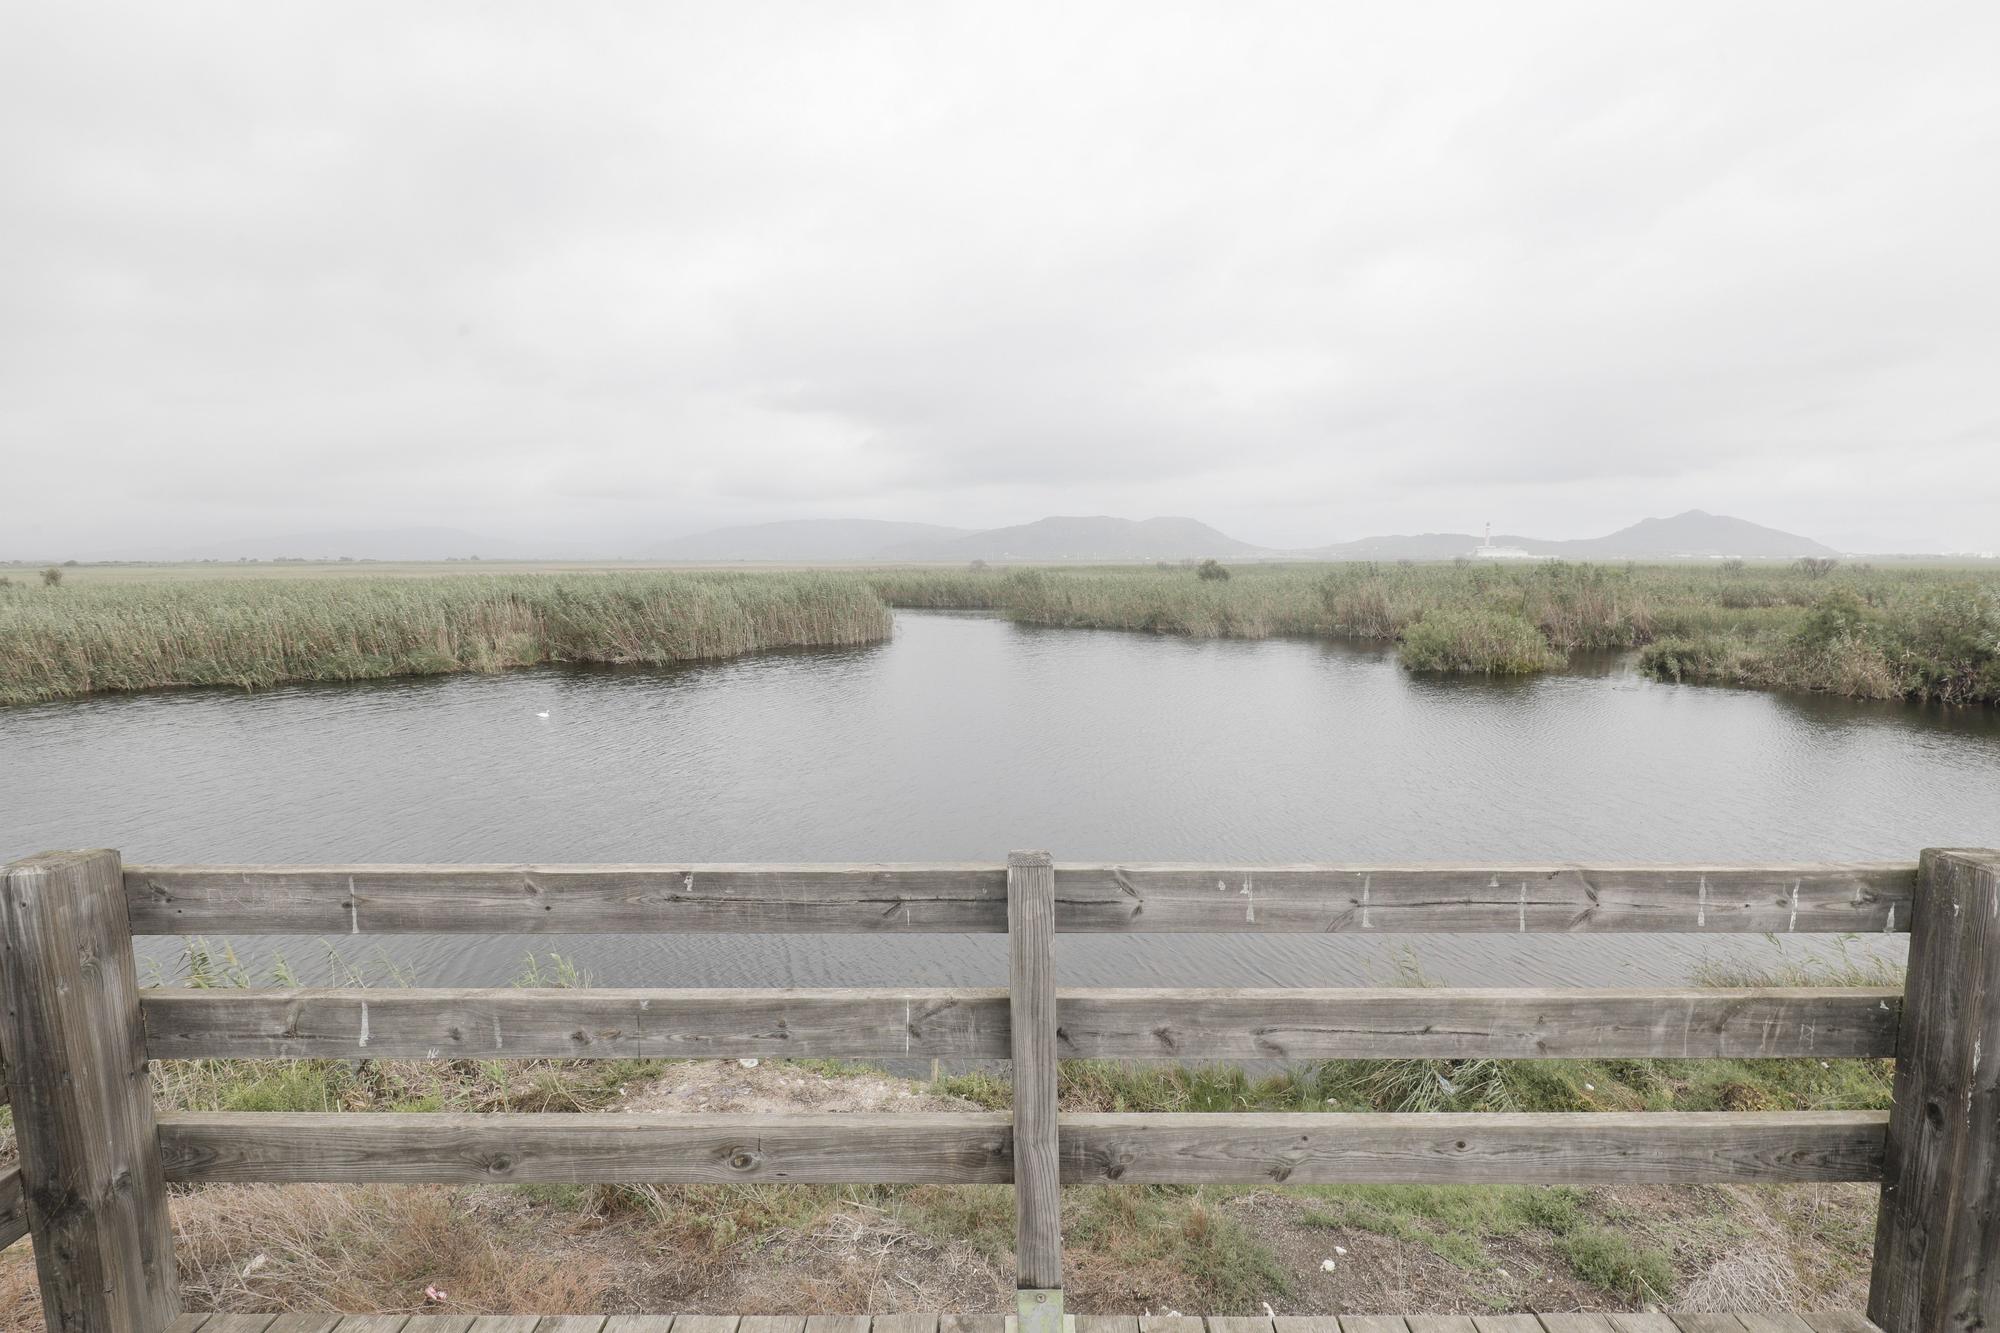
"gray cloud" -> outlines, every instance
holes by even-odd
[[[1001,524],[1051,512],[1194,513],[1255,541],[1300,545],[1393,530],[1476,526],[1571,537],[1698,505],[1866,547],[2000,545],[2000,82],[1990,77],[2000,15],[1990,4],[1401,5],[539,6],[522,3],[105,6],[48,2],[11,18],[0,66],[0,480],[11,500],[2,556],[110,555],[268,532],[441,524],[626,550],[694,526],[822,514]]]

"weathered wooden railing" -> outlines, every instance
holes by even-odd
[[[160,1333],[179,1311],[166,1183],[262,1181],[1014,1183],[1022,1330],[1056,1329],[1063,1309],[1058,1187],[1101,1182],[1501,1182],[1534,1183],[1883,1181],[1871,1316],[1890,1332],[2000,1325],[2000,852],[1933,850],[1913,863],[1760,867],[1375,868],[1053,865],[1045,853],[1015,853],[1005,865],[568,867],[123,867],[116,852],[49,853],[8,865],[0,921],[6,1005],[0,1020],[22,1160],[18,1179],[0,1183],[0,1237],[31,1230],[51,1329]],[[134,977],[133,935],[635,932],[1009,932],[1010,990],[444,989],[140,990]],[[787,1116],[154,1113],[150,1058],[447,1058],[1010,1057],[1016,1088],[1013,1114]],[[1056,932],[1912,932],[1907,994],[1892,989],[1057,989],[1051,947]],[[1189,1061],[1271,1058],[1898,1057],[1894,1113],[1057,1114],[1056,1061],[1064,1056]]]

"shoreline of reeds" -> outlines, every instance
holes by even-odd
[[[109,692],[221,686],[250,690],[290,684],[497,671],[544,664],[660,664],[727,658],[774,649],[839,647],[881,642],[891,633],[891,612],[870,589],[851,580],[814,573],[774,575],[619,572],[309,582],[281,579],[0,588],[0,704],[24,704]]]
[[[1793,566],[1569,564],[1239,565],[1229,579],[1204,579],[1185,566],[957,571],[889,570],[861,576],[894,607],[993,609],[1025,623],[1226,638],[1331,637],[1398,643],[1404,664],[1414,670],[1511,674],[1561,670],[1573,653],[1638,650],[1642,672],[1659,681],[1710,683],[1959,705],[2000,705],[2000,575],[1982,570],[1836,568],[1830,572]]]

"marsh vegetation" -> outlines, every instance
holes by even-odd
[[[890,613],[872,590],[849,579],[805,573],[761,575],[629,572],[318,581],[286,579],[0,587],[0,703],[23,703],[106,691],[209,685],[255,688],[279,684],[498,670],[543,663],[665,663],[728,657],[765,649],[851,645],[879,641],[890,634]]]
[[[1237,566],[1231,580],[1206,579],[1184,568],[1021,570],[1005,573],[886,571],[866,577],[892,606],[993,608],[1032,624],[1137,630],[1208,637],[1330,636],[1401,642],[1404,661],[1414,669],[1512,674],[1559,668],[1573,652],[1642,649],[1641,669],[1656,678],[1825,691],[1852,697],[1992,704],[2000,701],[2000,570],[1921,568],[1883,570],[1818,562],[1780,565],[1423,564],[1357,564]]]
[[[1656,679],[1821,691],[1857,698],[2000,703],[2000,571],[1975,568],[1873,568],[1820,561],[1788,565],[1374,564],[1224,566],[1214,563],[1145,567],[989,568],[726,572],[630,570],[388,577],[124,579],[108,578],[0,585],[0,704],[102,692],[187,685],[267,686],[279,683],[481,671],[544,663],[669,663],[780,648],[840,646],[880,641],[890,633],[889,608],[992,610],[1026,623],[1213,637],[1326,636],[1399,643],[1403,663],[1416,671],[1522,674],[1559,669],[1576,653],[1639,649],[1641,670]]]

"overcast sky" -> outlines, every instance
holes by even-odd
[[[1427,528],[1577,537],[1697,506],[1864,550],[2000,547],[2000,4],[1974,3],[1474,3],[518,4],[29,3],[0,23],[0,556],[86,558],[197,547],[240,535],[441,525],[525,545],[641,552],[647,541],[726,523],[827,515],[997,525],[1053,513],[1192,514],[1250,541],[1290,546]]]

